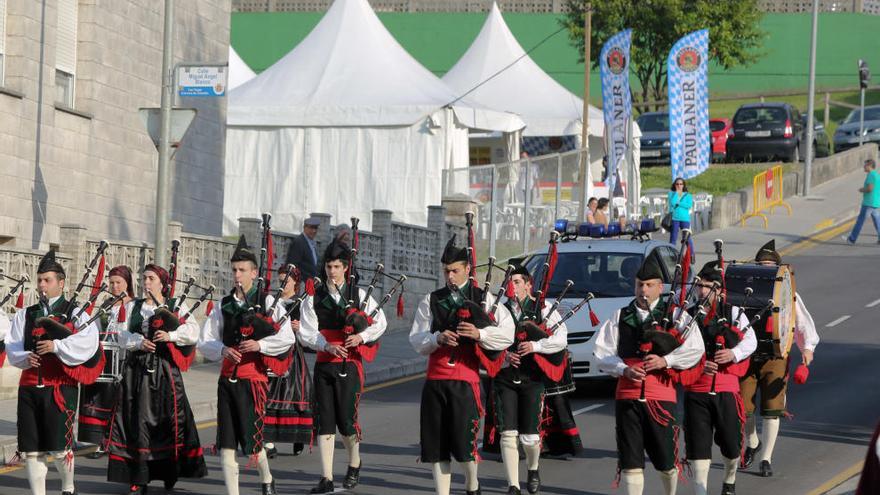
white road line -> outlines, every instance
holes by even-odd
[[[574,417],[575,416],[601,407],[605,404],[596,404],[580,409],[579,409],[573,412]]]
[[[870,303],[865,306],[867,308],[872,308],[875,306],[880,305],[880,299],[878,299]]]
[[[833,327],[847,320],[852,316],[850,315],[845,315],[841,317],[827,324],[826,323],[826,327]]]

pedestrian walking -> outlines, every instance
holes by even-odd
[[[863,196],[862,202],[859,214],[850,234],[844,237],[845,241],[850,244],[855,244],[867,216],[871,217],[876,231],[878,235],[878,244],[880,244],[880,174],[876,169],[876,163],[873,159],[869,159],[864,162],[864,170],[867,174],[863,187],[858,190]]]

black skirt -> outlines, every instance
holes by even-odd
[[[110,427],[108,480],[127,484],[146,484],[152,480],[175,481],[179,478],[198,478],[206,476],[207,472],[195,422],[186,394],[180,370],[167,357],[155,356],[155,373],[147,372],[149,353],[139,352],[130,353],[127,357],[119,390],[119,399]]]
[[[99,382],[89,385],[80,386],[79,418],[78,440],[103,446],[108,437],[110,425],[120,386],[120,382]]]
[[[266,442],[281,443],[310,443],[313,429],[312,396],[312,380],[304,354],[301,346],[297,344],[292,348],[293,358],[288,373],[280,377],[270,377],[266,408],[266,414],[264,420],[264,437]]]

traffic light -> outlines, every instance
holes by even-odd
[[[867,89],[870,81],[870,71],[866,61],[859,59],[858,64],[859,77],[860,89]]]

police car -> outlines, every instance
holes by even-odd
[[[586,306],[566,322],[568,330],[568,346],[573,362],[572,370],[574,380],[583,382],[600,379],[610,379],[609,375],[600,372],[594,355],[595,339],[601,324],[612,316],[615,310],[627,305],[634,297],[635,276],[647,256],[654,256],[659,260],[664,272],[664,282],[669,284],[674,276],[678,252],[671,243],[650,239],[650,233],[657,231],[652,220],[645,220],[623,232],[614,224],[607,233],[604,226],[596,226],[588,224],[570,225],[566,220],[558,220],[554,229],[562,235],[558,248],[558,263],[552,279],[546,300],[551,303],[556,299],[568,279],[575,283],[559,304],[559,312],[562,316],[591,292],[595,297],[590,303],[600,322],[598,326],[592,326]],[[523,263],[535,277],[535,283],[540,285],[542,271],[547,255],[547,249],[533,251],[525,257],[510,261]]]

